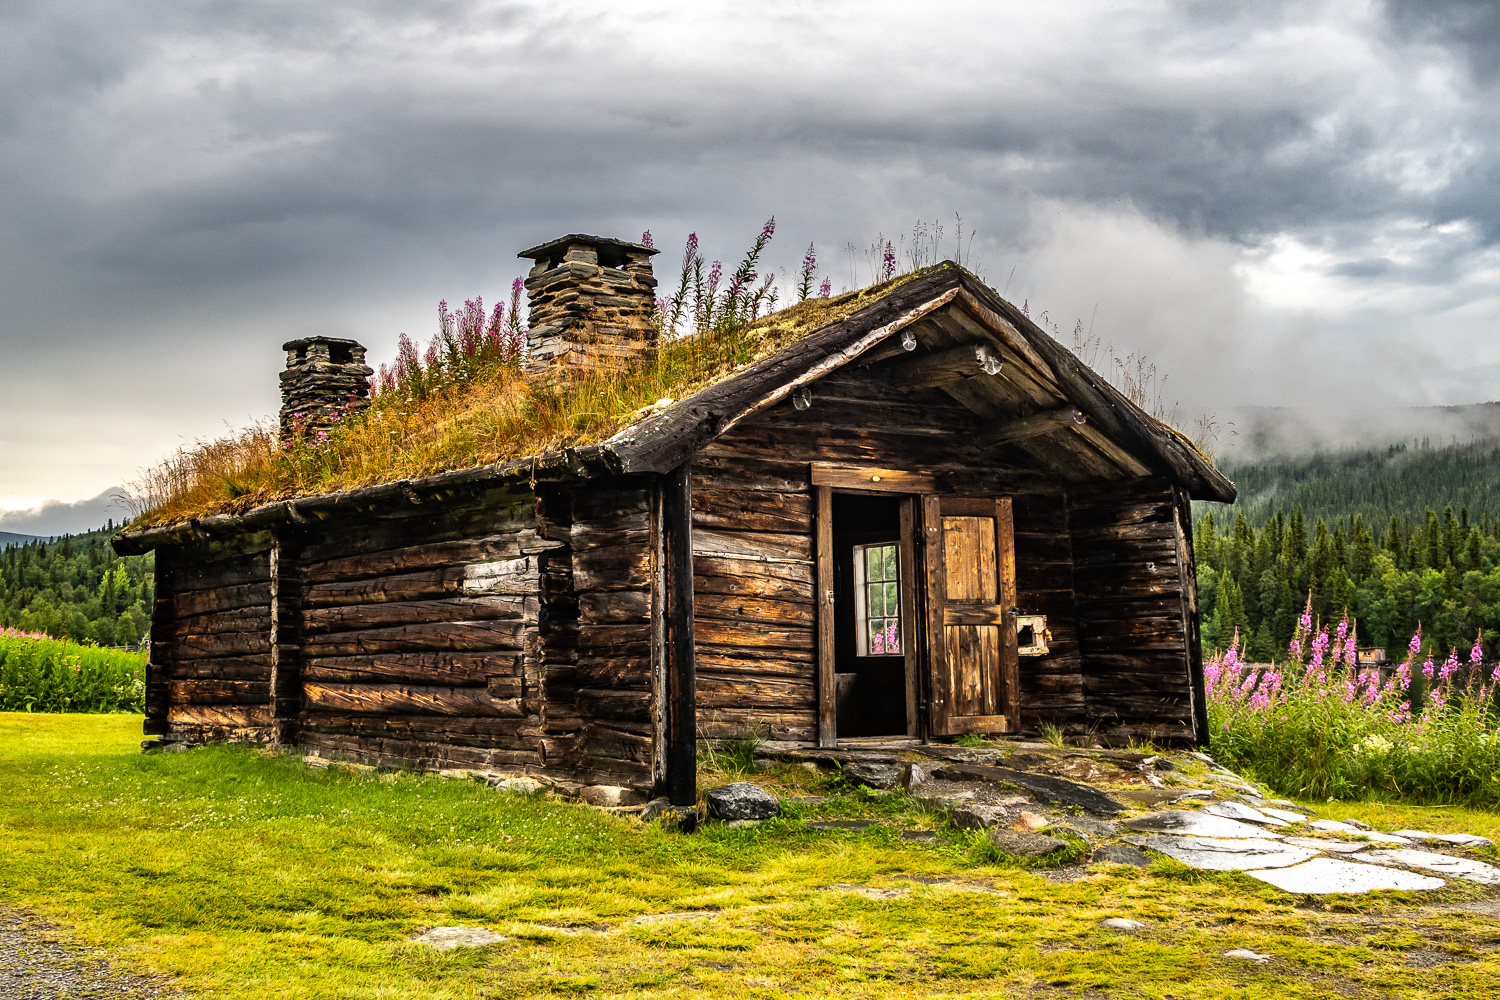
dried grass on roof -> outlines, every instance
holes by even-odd
[[[337,429],[326,443],[281,449],[273,422],[266,422],[216,440],[187,445],[144,476],[134,489],[141,511],[131,528],[158,526],[216,514],[237,514],[274,501],[339,491],[531,456],[555,449],[600,442],[665,405],[722,380],[826,326],[841,321],[889,291],[922,274],[924,269],[833,299],[811,299],[740,327],[666,341],[652,361],[624,373],[557,379],[525,375],[512,367],[496,369],[473,383],[416,401],[395,397],[376,401],[366,415]]]

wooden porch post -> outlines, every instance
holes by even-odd
[[[672,805],[687,806],[696,803],[696,682],[694,632],[691,463],[686,462],[660,479],[664,567],[666,684],[666,791]]]

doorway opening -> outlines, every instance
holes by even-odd
[[[911,545],[902,540],[902,497],[898,495],[859,495],[835,493],[831,498],[834,583],[835,587],[834,644],[835,727],[838,738],[908,735],[907,655],[916,623],[909,620],[912,595],[904,592],[910,578],[902,562]]]

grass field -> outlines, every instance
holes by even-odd
[[[0,715],[0,902],[48,914],[137,970],[173,974],[190,994],[203,997],[448,998],[578,995],[652,997],[908,996],[1315,997],[1351,996],[1470,997],[1500,994],[1500,909],[1487,891],[1458,886],[1430,895],[1298,899],[1245,877],[1192,874],[1173,868],[1096,867],[1072,882],[976,859],[964,843],[945,849],[902,844],[890,829],[855,834],[810,832],[797,817],[750,830],[709,829],[684,837],[583,808],[433,777],[309,770],[298,761],[229,746],[145,757],[138,752],[140,716]],[[1365,803],[1326,814],[1500,836],[1500,818],[1488,813]],[[439,952],[405,941],[418,927],[485,924],[509,939],[487,948]],[[931,824],[909,801],[849,794],[820,810],[829,815],[882,815]],[[716,909],[711,919],[628,924],[644,914]],[[1145,920],[1147,929],[1132,936],[1100,929],[1097,921],[1113,915]],[[990,893],[902,880],[909,875],[959,878]],[[1277,955],[1265,966],[1221,957],[1235,947]],[[897,891],[894,899],[823,888],[838,882]]]

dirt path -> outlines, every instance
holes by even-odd
[[[101,951],[83,946],[64,928],[25,911],[0,906],[0,996],[9,1000],[160,1000],[184,997],[163,977],[139,977],[112,970]]]

